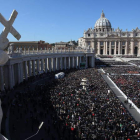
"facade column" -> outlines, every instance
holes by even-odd
[[[45,58],[45,72],[47,73],[48,70],[47,65],[47,58]]]
[[[138,55],[136,56],[140,56],[140,42],[138,42]]]
[[[106,55],[108,55],[107,52],[108,48],[107,45],[108,45],[106,40],[105,44],[106,42]]]
[[[34,77],[35,75],[35,60],[32,60],[32,71]]]
[[[91,48],[94,49],[95,49],[95,42],[94,41],[90,42],[92,43]]]
[[[125,44],[125,55],[128,55],[128,41],[126,41]]]
[[[106,44],[107,43],[103,42],[104,46],[103,47],[103,55],[107,54],[106,53]]]
[[[109,55],[111,55],[111,40],[109,43]]]
[[[117,44],[115,40],[115,45],[114,51],[114,55],[116,55],[116,51],[117,45],[116,44]]]
[[[71,64],[70,57],[69,58],[69,70],[71,68]]]
[[[4,89],[4,77],[3,74],[4,76],[3,70],[3,66],[0,66],[0,90],[3,91]]]
[[[118,43],[118,55],[120,55],[120,40]]]
[[[66,57],[64,58],[65,70],[67,69]]]
[[[135,41],[131,40],[131,55],[134,55],[134,42]]]
[[[98,53],[100,56],[100,40],[98,43]]]

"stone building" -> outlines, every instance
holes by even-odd
[[[94,28],[95,29],[90,28],[86,31],[84,31],[84,36],[78,39],[78,46],[86,49],[87,48],[94,48],[94,50],[95,54],[100,55],[135,55],[139,56],[140,54],[140,31],[138,28],[134,29],[131,31],[123,31],[120,29],[119,28],[114,30],[114,28],[112,28],[111,23],[105,16],[104,12],[102,10],[101,16],[96,22]]]
[[[27,51],[29,47],[31,51],[34,47],[34,50],[41,50],[39,49],[45,50],[45,48],[48,49],[50,48],[51,50],[52,46],[50,44],[44,41],[40,40],[41,41],[25,41],[13,42],[9,42],[8,48],[10,44],[13,43],[14,45],[14,50],[15,50],[20,47],[21,49],[21,46],[23,50],[25,47]]]

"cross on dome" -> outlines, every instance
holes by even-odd
[[[102,9],[101,18],[104,18],[105,16],[104,12],[103,11]]]

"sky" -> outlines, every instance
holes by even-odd
[[[83,32],[89,28],[94,28],[94,24],[100,17],[102,10],[103,10],[107,19],[111,22],[112,28],[119,28],[125,31],[127,28],[128,32],[137,27],[140,28],[140,10],[139,6],[140,4],[140,0],[0,0],[0,13],[4,16],[6,20],[9,20],[11,14],[14,9],[18,11],[18,15],[13,24],[13,27],[21,34],[21,38],[19,41],[36,41],[43,40],[49,43],[53,43],[62,41],[65,42],[72,40],[76,40],[83,36]],[[7,38],[11,41],[18,41],[13,36],[9,33]],[[0,30],[2,33],[4,27],[0,22]]]

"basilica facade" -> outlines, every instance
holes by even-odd
[[[92,48],[94,49],[95,54],[100,55],[133,55],[140,56],[140,31],[138,28],[134,29],[131,31],[123,31],[120,29],[119,28],[114,30],[114,28],[112,28],[111,23],[105,16],[104,12],[102,10],[101,16],[96,22],[94,28],[95,29],[90,28],[86,31],[84,31],[84,36],[78,39],[78,46],[85,49]]]

